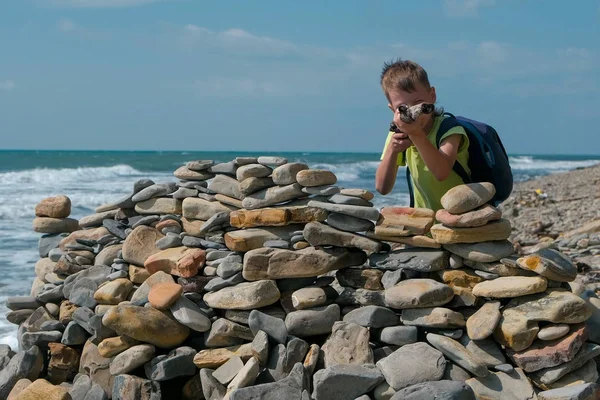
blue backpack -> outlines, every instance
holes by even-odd
[[[469,119],[461,116],[456,117],[448,112],[443,114],[447,116],[441,123],[437,133],[436,144],[438,148],[444,134],[454,127],[459,126],[464,127],[470,142],[468,150],[469,154],[468,166],[471,172],[471,177],[457,160],[452,168],[461,178],[464,183],[491,182],[496,187],[496,192],[490,203],[496,206],[509,197],[513,188],[513,176],[508,156],[496,130],[488,124]],[[409,189],[411,207],[414,207],[414,198],[409,168],[406,168],[407,181]]]

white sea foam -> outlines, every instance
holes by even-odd
[[[533,170],[537,171],[554,172],[566,171],[578,168],[594,166],[595,165],[600,164],[600,159],[578,160],[558,160],[536,159],[530,156],[521,156],[517,157],[510,157],[509,160],[512,170],[522,171]]]

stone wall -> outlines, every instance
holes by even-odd
[[[277,157],[243,158],[215,165],[212,161],[192,161],[174,171],[174,182],[136,181],[130,194],[77,221],[69,218],[72,203],[67,196],[43,199],[37,207],[33,230],[43,234],[39,242],[40,258],[30,296],[9,298],[7,319],[19,326],[19,352],[0,345],[0,398],[23,399],[253,399],[436,399],[594,399],[598,377],[595,359],[600,355],[600,299],[572,284],[578,273],[570,258],[553,249],[540,249],[527,255],[518,255],[509,240],[511,225],[499,210],[487,204],[496,189],[489,183],[465,185],[450,190],[442,199],[443,211],[397,207],[374,208],[372,193],[359,188],[339,188],[335,174]]]

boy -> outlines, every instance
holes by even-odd
[[[453,169],[455,161],[459,162],[470,176],[468,165],[468,154],[469,140],[464,128],[458,126],[450,129],[441,138],[439,150],[436,146],[436,135],[441,122],[445,118],[442,111],[436,110],[430,114],[421,114],[413,123],[405,123],[400,119],[399,106],[404,105],[409,107],[422,103],[436,103],[436,89],[430,85],[426,71],[417,63],[407,60],[400,60],[390,63],[385,63],[381,76],[381,84],[388,101],[388,106],[394,114],[393,123],[397,128],[398,134],[391,130],[388,135],[376,175],[376,190],[385,195],[391,192],[396,180],[398,166],[407,166],[412,176],[411,181],[414,193],[414,207],[431,209],[435,212],[442,208],[440,199],[450,188],[465,183]]]

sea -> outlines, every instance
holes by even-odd
[[[227,162],[239,156],[253,156],[268,155],[285,157],[291,162],[302,162],[315,169],[329,169],[337,175],[339,185],[348,188],[360,188],[374,191],[375,172],[379,162],[379,154],[359,153],[280,153],[200,152],[82,151],[0,151],[0,344],[9,344],[13,349],[17,349],[17,328],[5,320],[4,316],[8,311],[4,304],[7,297],[29,295],[34,276],[34,265],[39,260],[38,243],[40,235],[32,230],[35,205],[46,196],[68,195],[72,202],[72,217],[78,219],[93,212],[97,206],[118,199],[131,192],[134,181],[143,178],[151,178],[155,183],[177,181],[172,172],[190,160],[213,160],[217,162]],[[538,155],[511,155],[510,161],[515,181],[521,181],[540,176],[600,164],[600,156]],[[385,196],[379,195],[373,200],[376,207],[408,204],[408,192],[403,170],[398,173],[397,183],[392,193]]]

